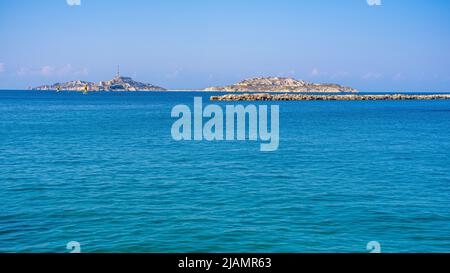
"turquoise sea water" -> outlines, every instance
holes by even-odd
[[[0,91],[0,252],[68,252],[65,245],[70,241],[80,241],[82,252],[367,252],[366,245],[369,241],[379,241],[382,252],[450,252],[450,101],[325,101],[277,102],[280,106],[280,146],[278,152],[262,153],[258,142],[177,142],[172,139],[170,130],[174,120],[170,116],[171,108],[179,103],[193,105],[193,96],[203,96],[206,104],[210,94],[188,92],[160,93],[90,93],[86,95],[64,92]]]

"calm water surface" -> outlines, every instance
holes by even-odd
[[[327,101],[277,102],[280,106],[280,146],[278,152],[262,153],[258,142],[177,142],[172,139],[170,130],[174,120],[170,116],[171,108],[179,103],[193,105],[193,96],[203,96],[205,104],[211,94],[187,92],[167,93],[101,93],[85,95],[65,92],[0,91],[0,252],[66,252],[67,241],[79,241],[83,252],[364,252],[368,241],[379,241],[383,252],[450,252],[450,101]]]

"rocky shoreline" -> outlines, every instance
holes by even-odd
[[[424,95],[402,94],[393,94],[371,95],[320,95],[298,94],[275,94],[260,93],[256,94],[230,94],[219,96],[211,96],[210,101],[316,101],[320,100],[325,101],[332,101],[336,100],[343,101],[352,101],[375,100],[446,100],[450,99],[450,94],[436,94]]]

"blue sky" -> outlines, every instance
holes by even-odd
[[[381,0],[381,5],[369,5],[366,0],[272,0],[188,0],[81,0],[80,6],[69,6],[65,0],[0,0],[0,89],[17,88],[77,79],[96,81],[112,78],[119,63],[123,74],[139,80],[170,88],[198,88],[232,83],[252,76],[288,76],[315,82],[334,82],[354,87],[364,91],[450,91],[450,0]]]

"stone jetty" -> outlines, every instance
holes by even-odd
[[[325,101],[341,100],[350,101],[377,100],[446,100],[450,99],[450,94],[428,94],[424,95],[416,94],[418,95],[410,94],[397,94],[363,95],[347,94],[349,95],[323,95],[301,94],[277,94],[258,93],[254,94],[229,94],[218,96],[211,96],[210,101],[316,101],[320,100]]]

